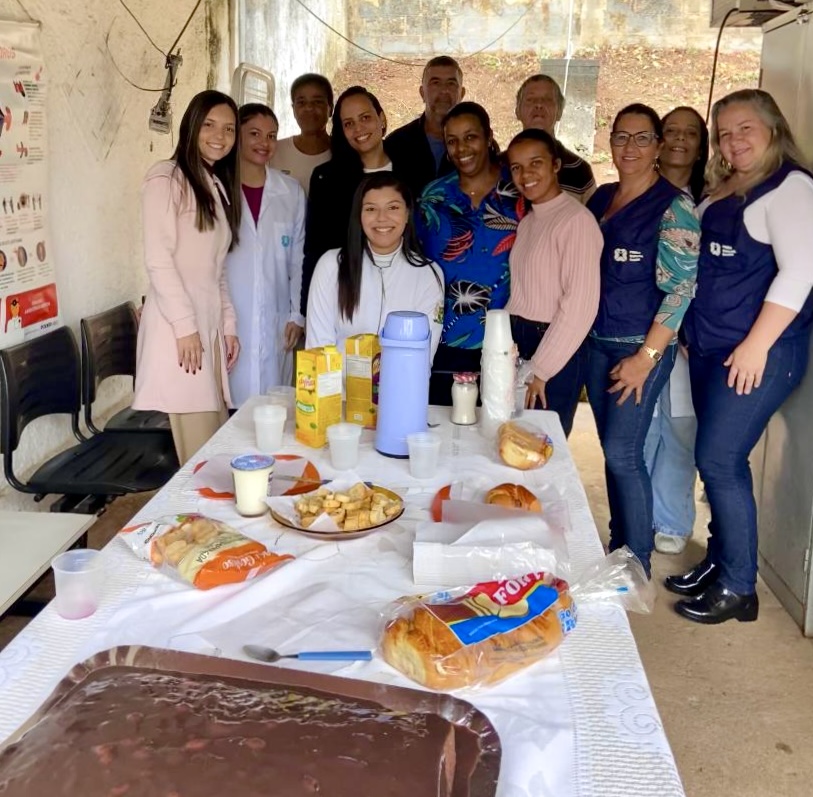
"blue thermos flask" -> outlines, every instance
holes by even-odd
[[[430,366],[431,334],[429,319],[425,314],[411,311],[396,311],[388,314],[380,336],[381,356],[378,412],[376,438],[376,450],[387,457],[408,458],[407,435],[418,432],[425,432],[427,428]]]

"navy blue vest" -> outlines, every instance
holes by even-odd
[[[748,233],[744,220],[745,209],[782,183],[791,171],[806,171],[792,163],[785,163],[772,175],[748,192],[745,197],[732,195],[712,203],[704,212],[701,225],[701,244],[696,295],[686,315],[683,328],[687,343],[702,354],[716,353],[729,354],[747,335],[759,314],[770,286],[779,271],[772,246],[755,240]],[[809,295],[802,309],[779,339],[783,339],[808,333],[813,319],[813,298]]]
[[[600,186],[586,205],[599,222],[605,240],[601,260],[601,292],[598,313],[592,330],[598,337],[613,338],[639,336],[647,333],[665,295],[656,282],[656,267],[661,219],[675,197],[681,195],[681,191],[661,176],[656,183],[643,194],[602,222],[602,218],[610,204],[617,188],[617,183]]]

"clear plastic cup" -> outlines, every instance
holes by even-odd
[[[55,607],[58,614],[66,619],[80,619],[94,615],[100,601],[104,584],[104,571],[100,551],[88,549],[72,549],[56,556],[51,562],[55,580]]]
[[[505,310],[489,310],[486,314],[483,344],[482,348],[485,351],[512,352],[513,344],[510,322],[510,314]]]
[[[286,407],[274,404],[265,404],[254,407],[253,414],[257,446],[262,453],[274,453],[282,446],[284,427],[287,416],[287,411]]]
[[[295,411],[295,387],[282,385],[270,388],[266,394],[269,404],[273,405],[284,406],[288,414],[288,418],[293,418]]]
[[[527,384],[516,386],[515,391],[515,404],[513,417],[521,416],[524,411],[529,387]]]
[[[433,478],[437,473],[440,452],[441,438],[436,434],[429,432],[412,433],[407,436],[410,472],[414,478],[423,479]]]
[[[359,454],[359,445],[362,427],[352,423],[340,423],[332,425],[327,428],[327,435],[330,449],[331,465],[338,470],[351,470],[358,464]]]

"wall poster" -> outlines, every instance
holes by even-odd
[[[0,21],[0,349],[12,346],[60,324],[55,275],[51,246],[47,234],[46,215],[48,211],[46,144],[46,76],[43,63],[38,23]]]

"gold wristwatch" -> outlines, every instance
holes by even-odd
[[[644,345],[642,345],[641,348],[645,354],[649,357],[656,363],[660,362],[662,358],[662,353],[655,348]]]

